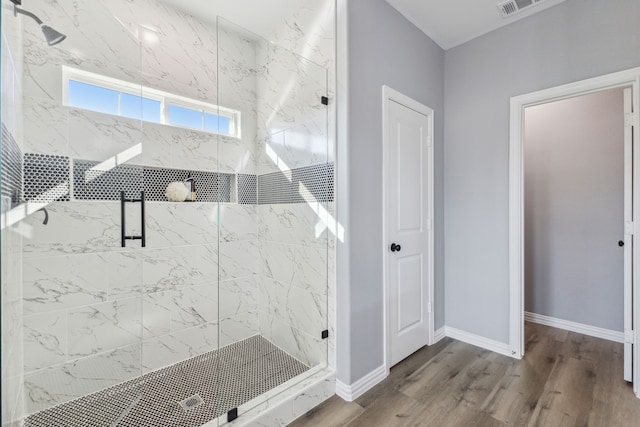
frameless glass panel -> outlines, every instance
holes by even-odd
[[[57,0],[52,2],[23,2],[23,7],[67,38],[51,47],[36,22],[26,16],[2,16],[17,26],[21,42],[14,47],[14,60],[24,66],[23,75],[15,77],[17,93],[13,110],[21,115],[23,134],[15,137],[20,165],[16,176],[20,184],[7,210],[12,222],[28,232],[21,235],[18,260],[11,267],[23,291],[19,299],[20,339],[21,365],[23,414],[29,416],[26,426],[72,425],[113,425],[141,393],[139,386],[122,388],[122,383],[138,379],[143,373],[143,284],[142,245],[143,225],[142,204],[139,200],[145,188],[143,182],[141,121],[119,116],[120,92],[85,83],[71,81],[66,89],[61,78],[64,65],[125,81],[140,88],[140,44],[114,15],[111,2],[85,2],[80,9],[74,0]],[[124,19],[122,3],[118,2],[119,18]],[[121,204],[121,191],[126,200]]]
[[[109,114],[118,115],[119,111],[119,92],[117,91],[73,80],[69,80],[68,85],[68,105],[73,108],[85,109]]]
[[[0,301],[2,314],[0,347],[2,364],[1,387],[2,401],[2,425],[7,425],[23,416],[24,410],[22,404],[22,385],[24,378],[23,360],[24,354],[23,344],[22,293],[22,280],[21,276],[22,250],[21,223],[8,218],[13,208],[19,200],[22,181],[21,165],[22,161],[22,142],[19,118],[22,93],[20,87],[20,69],[22,61],[21,29],[18,21],[13,16],[12,8],[1,7],[0,27],[1,31],[0,62],[2,104],[0,108],[1,115],[0,152],[1,207],[0,256],[0,283],[2,290]]]
[[[327,340],[322,337],[327,328],[328,210],[332,195],[329,190],[332,167],[328,162],[327,109],[321,98],[327,95],[327,70],[220,18],[218,24],[219,53],[218,96],[220,106],[240,111],[243,117],[241,133],[244,150],[232,150],[237,142],[223,137],[219,137],[219,153],[234,153],[220,161],[221,172],[237,172],[237,201],[220,205],[220,331],[222,351],[236,356],[220,363],[235,377],[232,390],[220,390],[238,397],[228,404],[238,406],[240,416],[303,380],[327,365]]]

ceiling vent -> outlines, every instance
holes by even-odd
[[[505,2],[499,3],[497,6],[501,13],[503,18],[506,18],[514,15],[535,5],[544,1],[545,0],[510,0]]]

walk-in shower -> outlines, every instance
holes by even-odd
[[[322,46],[332,37],[331,30],[309,14],[322,2],[306,0],[300,12],[283,11],[282,19],[257,34],[216,15],[196,17],[176,8],[173,1],[143,0],[76,1],[70,0],[24,1],[20,9],[10,0],[2,0],[2,142],[0,175],[2,196],[2,425],[51,426],[217,426],[262,409],[328,365],[330,270],[335,230],[330,116],[331,76]],[[308,28],[310,32],[298,41],[291,28]],[[43,38],[31,19],[42,25]]]

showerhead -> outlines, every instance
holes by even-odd
[[[66,35],[65,35],[46,25],[42,25],[41,28],[49,46],[53,46],[61,42],[66,39]]]
[[[14,12],[27,16],[35,20],[41,27],[42,31],[49,46],[53,46],[61,42],[66,39],[66,35],[63,34],[48,26],[44,24],[42,20],[34,14],[21,8],[14,7]]]

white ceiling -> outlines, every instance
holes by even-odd
[[[524,18],[565,1],[566,0],[546,0],[508,18],[504,19],[496,5],[506,0],[385,0],[445,50],[452,48],[503,26]]]
[[[217,16],[223,16],[228,20],[266,38],[270,36],[275,27],[286,19],[292,12],[300,7],[301,0],[181,0],[160,0],[205,21],[215,22]]]

